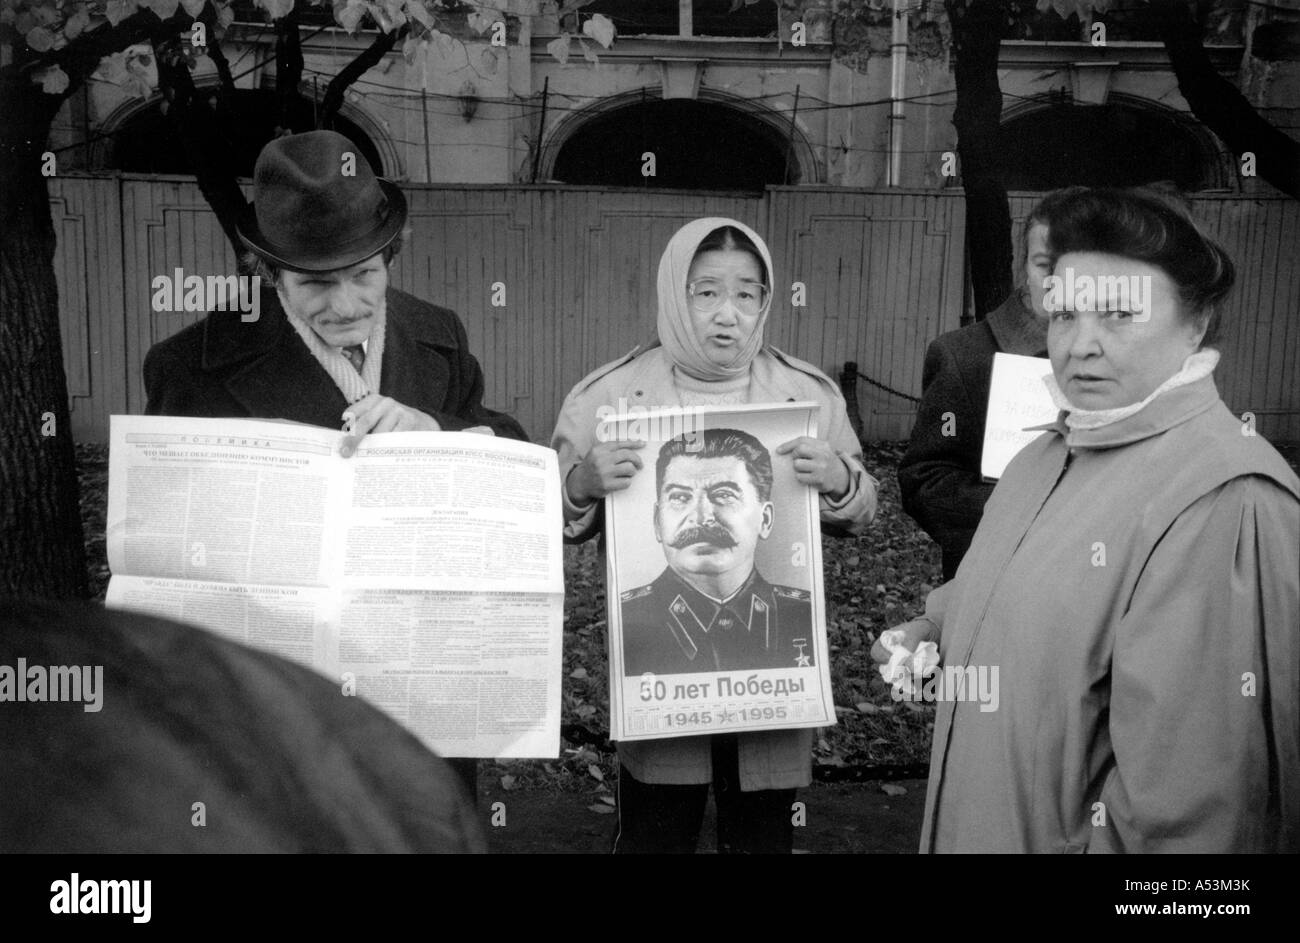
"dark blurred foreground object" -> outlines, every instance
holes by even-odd
[[[482,852],[487,849],[472,808],[450,768],[395,722],[321,676],[278,657],[232,643],[199,629],[149,616],[78,603],[0,600],[0,852]],[[77,702],[16,701],[11,680],[22,658],[30,675],[33,666],[102,666],[102,682],[94,692],[101,709],[86,711],[86,690]]]

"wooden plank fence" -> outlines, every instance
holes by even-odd
[[[822,187],[774,187],[759,195],[544,186],[408,186],[412,233],[393,272],[397,286],[460,313],[487,378],[487,405],[516,415],[535,441],[547,441],[564,394],[586,373],[654,335],[657,262],[673,230],[690,219],[711,214],[739,218],[767,236],[777,280],[768,340],[836,376],[849,360],[879,385],[859,383],[857,401],[867,441],[904,439],[910,432],[915,405],[903,395],[919,396],[924,352],[932,338],[959,325],[965,296],[963,262],[964,206],[960,191],[856,190]],[[152,312],[150,282],[159,273],[216,274],[234,272],[234,255],[193,180],[182,177],[116,175],[104,177],[59,177],[51,181],[51,203],[59,244],[56,269],[75,436],[83,441],[106,441],[110,413],[143,411],[142,362],[149,347],[202,315]],[[1224,244],[1238,265],[1239,283],[1226,312],[1220,387],[1234,412],[1254,411],[1260,433],[1277,441],[1300,441],[1300,205],[1291,200],[1209,196],[1194,200],[1197,215]],[[1011,209],[1019,227],[1035,195],[1014,194]],[[505,289],[505,306],[490,303],[497,283]],[[805,305],[794,306],[795,282],[803,283]]]

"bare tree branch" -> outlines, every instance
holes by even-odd
[[[275,22],[276,44],[276,92],[279,104],[279,133],[289,133],[292,126],[292,117],[295,106],[301,101],[300,85],[304,68],[300,34],[298,4],[294,4],[289,13]]]
[[[201,191],[215,214],[227,239],[239,255],[242,245],[237,230],[237,222],[248,204],[239,186],[232,158],[234,150],[228,138],[222,132],[223,124],[205,96],[196,89],[184,50],[185,37],[159,33],[154,46],[161,91],[168,103],[167,116],[175,129],[185,151]],[[213,16],[210,3],[199,17]]]
[[[218,75],[222,96],[233,96],[235,85],[230,65],[218,38],[216,37],[217,17],[215,6],[210,2],[205,5],[200,15],[200,19],[207,27],[209,39],[209,44],[206,51],[208,56],[213,62]]]
[[[351,85],[395,47],[398,40],[406,35],[406,25],[386,33],[380,32],[368,48],[348,64],[330,81],[323,99],[318,118],[318,126],[323,129],[331,129],[335,118],[342,105],[345,92]]]
[[[1261,116],[1239,90],[1216,71],[1203,45],[1201,28],[1185,4],[1176,0],[1152,0],[1151,7],[1177,79],[1180,92],[1187,101],[1195,117],[1211,129],[1238,158],[1245,152],[1255,153],[1257,174],[1292,197],[1300,198],[1300,145]]]

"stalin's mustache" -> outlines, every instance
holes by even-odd
[[[721,549],[727,549],[736,546],[736,541],[727,529],[717,524],[704,524],[690,527],[676,535],[669,545],[675,549],[681,549],[699,543],[706,543],[711,544]]]

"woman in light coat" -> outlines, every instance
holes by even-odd
[[[1054,215],[1049,239],[1056,282],[1048,340],[1058,420],[1014,458],[995,490],[956,577],[929,596],[924,618],[901,627],[903,647],[937,638],[942,668],[922,843],[923,852],[1232,852],[1300,850],[1300,483],[1276,451],[1223,405],[1214,383],[1216,310],[1233,283],[1233,264],[1180,207],[1143,191],[1093,190],[1074,195]]]
[[[840,533],[861,533],[875,515],[877,484],[861,463],[861,448],[849,424],[843,398],[831,380],[818,369],[763,343],[764,328],[774,286],[771,256],[759,235],[735,219],[707,218],[690,222],[675,234],[662,257],[658,275],[658,343],[638,349],[582,379],[565,400],[553,437],[562,475],[566,540],[585,541],[601,529],[602,498],[626,487],[643,466],[639,441],[596,442],[597,410],[621,403],[648,408],[815,401],[822,405],[817,438],[801,437],[777,448],[777,460],[792,460],[797,480],[819,491],[822,522]],[[694,852],[711,781],[719,814],[719,850],[790,852],[792,803],[796,788],[810,783],[812,730],[800,729],[621,743],[616,852]]]

